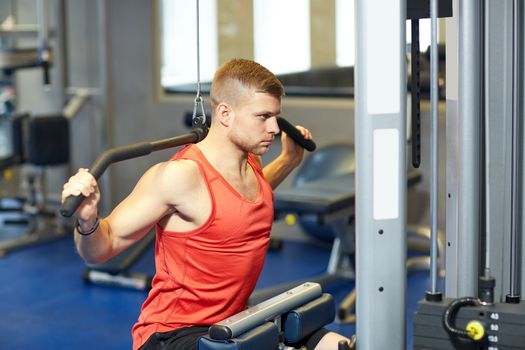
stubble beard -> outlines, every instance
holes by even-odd
[[[234,132],[231,132],[230,137],[231,141],[240,149],[247,153],[251,153],[255,155],[260,156],[264,155],[269,149],[269,147],[260,146],[259,142],[254,142],[250,139],[246,137],[240,135]]]

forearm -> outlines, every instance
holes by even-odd
[[[145,236],[158,221],[171,210],[163,189],[173,185],[163,179],[181,178],[178,173],[165,175],[165,165],[173,164],[171,162],[157,165],[149,169],[138,182],[131,194],[127,197],[104,219],[100,219],[98,226],[96,224],[99,191],[79,191],[75,186],[84,178],[85,183],[94,183],[94,179],[90,181],[90,175],[85,171],[81,171],[66,184],[63,193],[63,198],[80,193],[91,196],[84,200],[80,207],[76,211],[75,215],[79,220],[79,224],[74,231],[75,242],[78,253],[88,264],[100,264],[115,256]],[[201,171],[195,165],[195,172]],[[176,169],[182,168],[178,164]],[[192,179],[195,174],[191,174]]]
[[[79,254],[86,263],[91,264],[100,264],[110,259],[114,255],[113,250],[113,243],[112,243],[110,226],[105,219],[100,219],[98,227],[94,232],[88,235],[81,235],[76,227],[74,234],[76,247]],[[81,230],[89,230],[93,223],[84,223],[80,225]]]
[[[270,184],[273,190],[274,189],[285,180],[284,179],[299,165],[297,163],[292,161],[288,158],[282,155],[281,155],[264,167],[263,172],[266,179]]]

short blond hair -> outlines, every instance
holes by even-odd
[[[245,89],[251,89],[257,92],[267,93],[278,98],[284,97],[284,88],[282,84],[273,73],[263,66],[255,61],[244,59],[232,59],[219,67],[214,76],[211,87],[210,96],[213,110],[220,102],[226,102],[234,104],[244,95]]]

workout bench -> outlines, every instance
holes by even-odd
[[[258,304],[213,325],[209,328],[208,335],[199,339],[198,350],[273,350],[295,349],[286,345],[297,342],[334,320],[335,314],[334,300],[331,295],[322,293],[321,285],[317,283],[307,282],[265,301]],[[339,345],[340,350],[353,350],[353,343],[349,344],[342,341]]]

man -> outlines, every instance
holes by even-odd
[[[116,207],[108,217],[99,220],[97,207],[100,196],[96,181],[85,169],[81,169],[64,186],[62,197],[83,194],[86,198],[74,215],[78,220],[75,238],[77,249],[85,262],[99,264],[114,256],[139,240],[155,225],[157,233],[155,255],[156,269],[152,289],[143,305],[139,319],[132,330],[134,350],[165,349],[183,350],[196,349],[197,338],[207,333],[208,326],[243,310],[263,267],[273,219],[273,190],[303,160],[303,149],[282,133],[282,153],[263,169],[259,157],[267,152],[279,129],[276,119],[281,110],[281,98],[284,94],[283,86],[271,72],[253,61],[238,59],[228,62],[219,68],[213,80],[211,91],[212,123],[207,137],[197,144],[184,147],[171,160],[153,166],[143,175],[130,195]],[[345,338],[322,329],[304,341],[309,349],[337,349],[337,342]],[[305,139],[311,139],[311,134],[306,128],[298,127]]]

